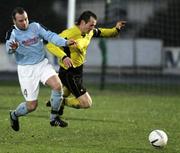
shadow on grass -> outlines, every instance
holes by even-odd
[[[120,121],[105,119],[98,119],[88,118],[84,118],[70,117],[66,117],[64,118],[68,120],[81,121],[89,121],[96,122],[109,123],[122,123]]]
[[[72,121],[70,120],[75,121],[86,121],[84,122],[90,121],[95,122],[110,123],[120,123],[122,122],[113,120],[105,119],[100,119],[86,118],[71,117],[64,117],[64,116],[61,118],[67,120]],[[48,119],[49,117],[48,113],[47,115],[38,115],[31,113],[30,117],[35,118],[41,118]]]

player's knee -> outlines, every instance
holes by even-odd
[[[80,107],[83,108],[90,108],[92,104],[92,100],[90,99],[86,99],[80,102]]]
[[[29,112],[35,111],[38,105],[38,102],[36,101],[29,101],[31,102],[27,102],[27,108]]]
[[[93,106],[92,105],[92,99],[90,99],[89,102],[89,107]]]
[[[92,105],[92,99],[88,99],[86,104],[86,108],[90,108]]]
[[[58,83],[53,86],[53,90],[60,91],[62,90],[62,84],[60,83]]]

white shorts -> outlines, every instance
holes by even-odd
[[[21,88],[22,93],[26,101],[30,101],[37,100],[39,92],[39,83],[42,82],[45,86],[46,81],[52,76],[57,75],[57,74],[53,67],[48,63],[48,59],[44,59],[44,60],[37,64],[31,65],[18,65],[17,69],[18,73],[18,76]]]

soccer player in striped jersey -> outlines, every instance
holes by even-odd
[[[22,8],[17,6],[12,13],[12,17],[14,24],[11,29],[7,32],[6,39],[6,46],[8,54],[15,54],[19,81],[21,88],[25,101],[19,104],[17,108],[10,112],[10,116],[11,126],[15,131],[19,131],[19,123],[18,118],[27,114],[35,110],[38,104],[39,84],[41,81],[45,86],[45,84],[51,87],[52,90],[51,97],[53,100],[51,102],[51,107],[50,122],[51,126],[55,126],[66,127],[68,124],[59,117],[58,112],[60,105],[62,101],[62,84],[57,74],[53,68],[49,63],[46,57],[44,48],[43,39],[52,43],[58,46],[62,46],[66,47],[75,43],[73,39],[67,40],[61,37],[45,28],[37,22],[29,22],[27,12]]]
[[[118,35],[120,31],[121,28],[125,26],[126,21],[118,21],[115,26],[116,27],[110,28],[95,28],[97,22],[97,18],[95,14],[93,12],[89,11],[84,11],[80,16],[78,20],[76,25],[75,25],[71,28],[65,30],[61,33],[58,35],[66,39],[73,39],[77,42],[76,47],[72,46],[60,47],[60,48],[50,43],[46,44],[49,51],[50,52],[58,57],[59,57],[59,63],[60,67],[59,72],[59,76],[63,84],[64,88],[64,97],[63,104],[71,107],[78,108],[89,108],[92,104],[92,100],[90,95],[87,91],[83,84],[83,64],[85,60],[87,48],[93,36],[94,37],[114,37]],[[62,116],[64,108],[62,104],[61,107],[58,113]],[[51,98],[45,105],[50,106],[50,104]],[[73,97],[69,95],[71,95],[72,93]]]

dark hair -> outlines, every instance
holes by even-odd
[[[88,11],[84,11],[80,16],[78,19],[77,24],[78,26],[82,20],[84,20],[86,24],[89,20],[91,16],[92,17],[97,20],[97,18],[96,14],[92,13],[94,12]]]
[[[14,19],[16,19],[15,16],[18,12],[18,14],[23,14],[25,12],[24,8],[20,7],[18,7],[14,8],[14,10],[12,12],[12,19],[16,20]]]

